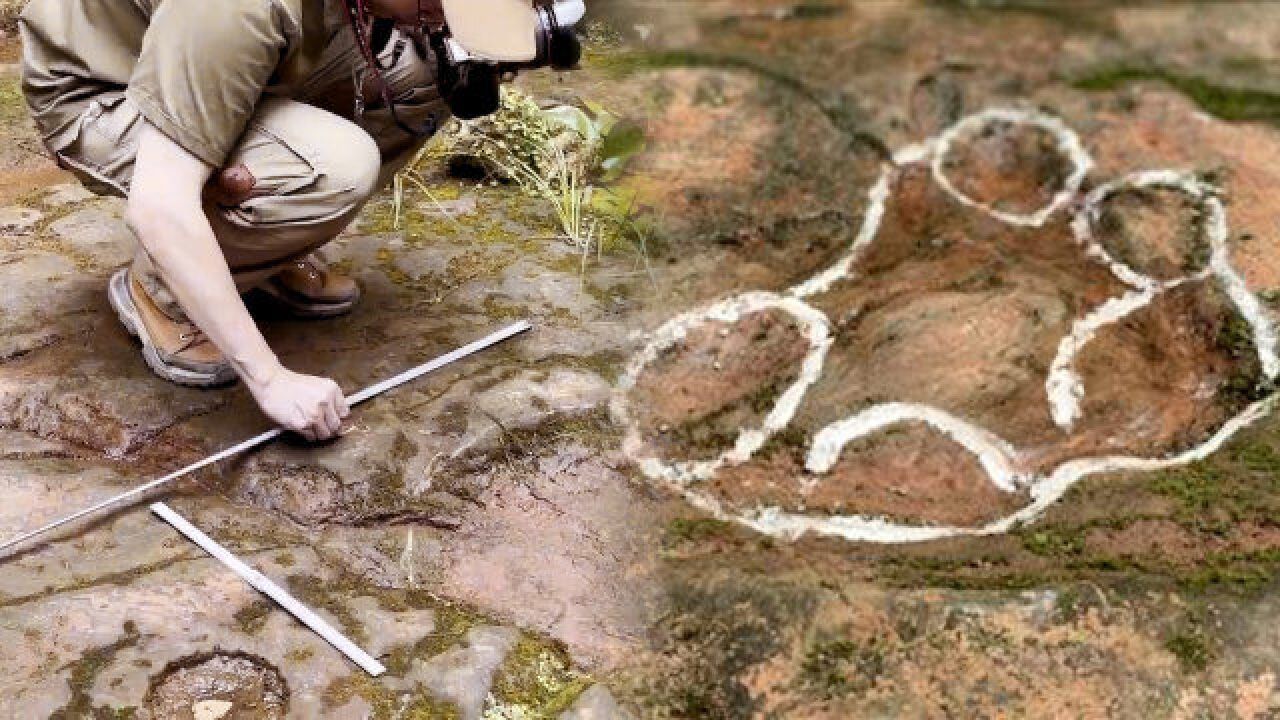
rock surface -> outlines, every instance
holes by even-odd
[[[479,720],[496,671],[516,642],[516,633],[508,629],[489,627],[478,627],[469,631],[466,638],[467,646],[449,651],[426,661],[416,661],[407,679],[422,684],[436,696],[452,702],[458,709],[463,720]]]
[[[521,318],[533,321],[536,331],[449,367],[359,408],[342,440],[313,448],[289,438],[173,485],[167,499],[198,526],[270,576],[388,665],[388,675],[375,681],[141,508],[128,508],[58,534],[8,560],[0,578],[1,716],[80,717],[110,714],[160,718],[389,717],[480,717],[498,707],[522,717],[555,717],[589,685],[587,673],[618,667],[643,638],[645,593],[612,580],[647,572],[650,498],[621,471],[604,408],[629,338],[622,300],[631,288],[632,259],[611,253],[587,263],[553,235],[551,215],[512,187],[474,188],[435,173],[431,182],[442,203],[410,190],[403,227],[392,228],[390,196],[375,199],[358,224],[328,247],[329,259],[363,285],[363,300],[352,315],[322,323],[292,321],[263,297],[247,298],[270,343],[290,368],[330,376],[351,391],[431,359]],[[0,170],[0,478],[5,487],[0,536],[12,535],[200,458],[262,429],[263,421],[243,387],[201,391],[173,387],[152,375],[105,300],[106,278],[131,260],[136,244],[121,218],[123,202],[93,197],[42,157],[17,155]],[[14,142],[36,142],[26,121],[6,129]]]
[[[572,707],[560,716],[560,720],[626,720],[631,717],[626,711],[622,709],[609,691],[600,684],[592,687],[582,694]]]
[[[0,586],[0,716],[63,718],[170,714],[270,717],[276,677],[289,690],[285,718],[897,717],[901,716],[1266,717],[1280,709],[1277,687],[1280,421],[1268,417],[1199,464],[1158,473],[1104,474],[1084,481],[1035,523],[1000,534],[903,546],[768,537],[723,521],[646,478],[623,457],[605,402],[631,356],[670,316],[746,290],[786,291],[850,249],[889,149],[912,146],[983,107],[1041,108],[1075,128],[1095,161],[1082,191],[1140,168],[1177,167],[1219,187],[1230,219],[1229,256],[1268,313],[1280,295],[1276,237],[1280,150],[1273,76],[1280,14],[1268,3],[1054,6],[977,2],[886,3],[600,1],[592,13],[615,9],[638,57],[592,41],[582,73],[522,76],[539,96],[598,101],[644,125],[647,147],[617,189],[637,192],[637,231],[597,257],[563,243],[548,207],[510,189],[428,177],[442,207],[411,189],[398,224],[384,195],[330,248],[335,266],[356,276],[366,294],[351,316],[315,324],[291,321],[259,296],[250,302],[272,346],[294,370],[328,375],[352,390],[427,360],[516,319],[533,319],[536,331],[359,408],[344,439],[320,448],[282,441],[171,487],[166,500],[380,658],[389,672],[375,681],[138,507],[72,527],[4,562]],[[1027,499],[985,483],[975,455],[930,428],[907,423],[844,449],[824,484],[804,470],[806,435],[850,409],[897,398],[941,403],[1037,448],[1020,460],[1034,468],[1113,449],[1161,454],[1193,444],[1258,391],[1221,298],[1192,285],[1098,336],[1079,367],[1090,396],[1075,443],[1058,434],[1036,381],[1064,328],[1118,286],[1081,259],[1061,216],[1037,233],[990,223],[938,195],[922,163],[901,163],[881,243],[848,280],[813,299],[833,322],[832,371],[798,415],[802,431],[777,435],[768,455],[723,471],[709,487],[716,500],[747,510],[766,502],[827,513],[855,510],[920,523],[979,523]],[[0,52],[0,329],[0,536],[8,536],[206,455],[263,428],[243,387],[203,393],[173,388],[152,377],[105,303],[104,281],[134,250],[117,201],[92,198],[41,155],[18,95],[13,40]],[[794,331],[759,316],[696,331],[644,376],[644,437],[669,459],[731,447],[741,424],[761,421],[804,353]],[[996,123],[961,137],[944,160],[946,175],[967,197],[1020,214],[1045,202],[1064,175],[1063,155],[1040,134]],[[1202,267],[1197,212],[1165,197],[1123,196],[1107,207],[1100,234],[1107,249],[1160,279]]]

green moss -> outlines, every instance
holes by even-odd
[[[411,194],[406,196],[406,201],[397,218],[393,200],[385,195],[366,205],[361,215],[357,225],[362,232],[370,234],[387,234],[400,233],[405,240],[412,245],[416,241],[455,234],[458,228],[444,219],[430,216],[418,207],[419,198]]]
[[[1194,566],[1184,571],[1179,579],[1183,588],[1194,591],[1223,590],[1240,595],[1251,595],[1267,590],[1273,586],[1280,563],[1280,549],[1265,549],[1249,552],[1212,553],[1196,562]]]
[[[411,701],[407,704],[402,693],[385,686],[361,672],[334,681],[327,686],[321,697],[325,707],[332,710],[341,708],[357,697],[364,700],[370,707],[372,720],[459,720],[461,716],[455,705],[423,695],[411,696]]]
[[[431,275],[414,278],[402,270],[395,262],[395,257],[390,248],[384,247],[377,250],[376,259],[379,267],[390,282],[405,292],[416,296],[437,297],[446,287],[442,280]]]
[[[1112,91],[1133,81],[1160,81],[1183,93],[1206,112],[1227,121],[1260,121],[1280,125],[1280,94],[1256,89],[1220,85],[1202,77],[1184,74],[1165,68],[1131,65],[1102,66],[1071,81],[1076,88],[1088,91]]]
[[[526,306],[504,302],[492,295],[487,295],[483,301],[482,306],[485,315],[493,320],[502,321],[508,321],[526,319],[530,316],[530,309]]]
[[[1063,528],[1047,528],[1031,530],[1022,530],[1018,533],[1021,537],[1025,549],[1034,554],[1044,557],[1078,556],[1083,553],[1085,540],[1085,527],[1076,526]]]
[[[1264,375],[1256,353],[1252,326],[1239,313],[1230,313],[1220,328],[1216,340],[1217,347],[1235,362],[1219,390],[1218,400],[1229,408],[1237,409],[1270,395],[1275,389],[1274,384]]]
[[[762,702],[743,681],[748,670],[786,648],[797,629],[810,617],[817,601],[811,587],[725,568],[674,579],[666,590],[669,606],[653,633],[657,660],[631,693],[637,701],[655,710],[654,716],[684,718],[721,718],[754,717],[762,708]]]
[[[1063,622],[1071,622],[1082,614],[1084,603],[1083,595],[1076,586],[1068,586],[1059,590],[1055,598],[1054,608],[1057,615]]]
[[[568,653],[561,644],[527,633],[522,635],[494,676],[493,691],[494,707],[528,720],[553,719],[569,707],[591,683],[589,677],[574,668]],[[435,630],[418,642],[392,648],[383,662],[391,676],[402,676],[412,669],[413,660],[434,657],[466,644],[467,633],[478,625],[485,624],[485,619],[466,607],[444,605],[435,608]],[[380,713],[394,695],[384,688],[361,675],[345,677],[325,692],[325,703],[330,707],[340,707],[354,696],[361,696],[375,708],[375,717],[384,717]],[[456,717],[456,708],[420,701],[420,712],[435,711],[440,715],[404,715],[404,717]]]
[[[665,546],[672,547],[687,543],[700,543],[719,538],[728,538],[733,536],[735,529],[732,523],[709,517],[693,517],[691,518],[675,518],[668,523],[664,533],[663,542]]]
[[[26,122],[28,112],[25,99],[21,89],[20,80],[16,75],[0,76],[0,123],[9,126]],[[3,23],[3,5],[0,5],[0,23]]]
[[[879,562],[880,578],[889,585],[917,587],[921,585],[974,590],[1017,590],[1077,583],[1132,590],[1177,589],[1198,594],[1221,593],[1250,595],[1273,588],[1280,565],[1280,549],[1232,547],[1242,524],[1271,527],[1280,513],[1280,454],[1272,446],[1274,426],[1257,430],[1206,461],[1160,473],[1101,479],[1109,491],[1100,495],[1089,491],[1089,480],[1064,503],[1075,510],[1057,509],[1066,519],[1044,521],[1012,531],[1009,541],[956,543],[945,554],[917,555],[908,549],[890,550]],[[1228,550],[1207,553],[1188,559],[1158,548],[1117,553],[1106,547],[1105,534],[1095,547],[1084,542],[1092,530],[1118,531],[1147,520],[1174,524],[1206,546],[1229,541]],[[1168,507],[1153,501],[1152,496],[1166,498]],[[1135,505],[1154,509],[1149,512],[1133,512]],[[1069,520],[1083,508],[1084,520]]]
[[[418,446],[410,440],[407,434],[402,430],[397,432],[393,442],[393,446],[390,454],[392,462],[398,465],[406,462],[414,458],[418,452]]]
[[[466,644],[468,632],[475,627],[493,623],[478,611],[462,604],[446,602],[424,590],[372,588],[359,578],[346,576],[325,580],[325,591],[304,589],[323,585],[312,578],[295,576],[288,579],[289,585],[303,602],[320,607],[332,614],[345,629],[359,628],[339,599],[358,595],[372,597],[384,611],[396,613],[418,610],[431,610],[434,618],[433,630],[415,642],[392,647],[383,659],[389,677],[403,677],[410,671],[416,659],[428,659]],[[538,714],[523,717],[557,717],[555,709],[573,701],[588,682],[587,677],[575,669],[562,646],[549,639],[526,632],[517,646],[519,652],[503,666],[509,675],[508,690],[512,698],[524,698]],[[360,672],[334,681],[323,692],[322,699],[327,709],[338,709],[358,696],[370,705],[374,719],[411,718],[417,720],[451,720],[459,717],[457,707],[418,693],[408,695]],[[545,683],[541,691],[525,685],[523,680]],[[359,643],[365,633],[348,630]],[[543,668],[543,675],[530,675],[531,669]],[[569,688],[570,681],[582,685]]]
[[[291,575],[286,578],[286,583],[291,593],[309,607],[322,609],[329,613],[355,643],[363,645],[368,644],[367,631],[356,619],[343,601],[344,595],[342,585],[323,581],[319,578],[303,575]]]
[[[1272,523],[1280,509],[1280,476],[1272,474],[1277,464],[1276,452],[1270,444],[1252,443],[1233,449],[1228,457],[1212,459],[1155,474],[1150,483],[1154,491],[1175,501],[1178,507],[1173,517],[1189,530],[1219,535],[1226,534],[1239,522],[1250,521],[1264,525]]]
[[[511,265],[512,261],[509,253],[485,252],[469,252],[449,260],[447,272],[451,286],[459,286],[477,279],[494,277],[500,275],[504,269]]]
[[[101,720],[134,717],[135,708],[114,709],[102,707],[93,707],[90,693],[97,678],[123,649],[136,646],[141,636],[135,624],[131,620],[123,624],[123,637],[110,644],[89,649],[77,661],[63,667],[59,671],[70,670],[68,682],[72,697],[67,704],[49,716],[50,720],[79,720],[86,717]]]
[[[808,432],[794,425],[788,425],[787,427],[773,434],[765,443],[757,453],[758,458],[767,459],[780,452],[792,453],[799,463],[803,465],[803,457],[810,443]]]
[[[1280,452],[1266,438],[1257,438],[1250,442],[1245,442],[1235,446],[1229,451],[1227,458],[1233,463],[1237,464],[1250,473],[1261,478],[1270,479],[1280,477]],[[1280,490],[1280,486],[1268,483],[1266,490]]]
[[[588,678],[574,670],[567,652],[563,646],[552,644],[533,636],[526,634],[521,636],[495,675],[492,692],[497,705],[494,714],[503,717],[517,717],[523,720],[556,720],[590,685]]]
[[[415,653],[421,656],[435,656],[452,648],[464,645],[467,633],[473,628],[484,623],[484,618],[473,610],[457,605],[447,605],[436,609],[435,626],[433,632],[418,642],[414,647]]]
[[[722,428],[709,421],[694,419],[686,422],[669,431],[677,445],[691,452],[692,455],[700,457],[710,457],[728,448],[733,447],[739,434],[739,430]]]
[[[102,270],[97,260],[80,248],[55,236],[50,232],[50,228],[59,221],[98,202],[99,198],[91,197],[80,201],[53,206],[48,203],[47,198],[52,191],[47,187],[39,187],[21,195],[14,204],[40,210],[43,214],[31,231],[31,236],[23,239],[24,246],[30,249],[38,249],[59,255],[71,261],[78,269],[88,272],[97,272]],[[0,123],[5,122],[4,97],[4,81],[0,78]]]
[[[1237,313],[1230,313],[1220,328],[1216,340],[1217,346],[1232,358],[1237,359],[1252,357],[1256,355],[1252,326],[1245,318]]]
[[[582,276],[586,264],[583,253],[558,253],[551,258],[540,259],[540,264],[550,270],[567,275]]]
[[[233,616],[237,624],[244,633],[252,635],[260,631],[265,624],[273,608],[272,604],[263,600],[257,600],[237,611]]]
[[[808,647],[801,663],[798,681],[803,690],[824,699],[834,699],[854,693],[862,693],[874,686],[877,679],[885,670],[887,649],[884,644],[876,640],[866,643],[859,643],[845,637],[819,639]]]
[[[137,579],[168,567],[176,563],[192,560],[197,554],[193,551],[185,551],[176,556],[123,571],[83,579],[61,586],[50,586],[39,592],[21,596],[5,597],[0,600],[0,608],[26,604],[56,595],[70,593],[87,588],[107,585],[128,586]]]
[[[539,366],[544,365],[548,367],[569,367],[593,372],[612,384],[616,382],[627,357],[618,351],[607,350],[586,356],[559,354],[548,356],[539,360]]]
[[[931,557],[919,556],[891,556],[881,560],[878,568],[882,581],[893,587],[910,587],[931,586],[962,590],[1019,591],[1032,589],[1069,579],[1069,573],[1064,571],[1025,567],[1014,564],[1010,555],[992,553],[978,556]]]
[[[1164,648],[1176,657],[1185,672],[1203,672],[1218,656],[1218,643],[1207,634],[1201,613],[1193,609],[1182,623],[1167,633],[1163,644]]]
[[[1201,461],[1182,468],[1178,468],[1158,473],[1151,481],[1152,488],[1157,492],[1178,501],[1187,515],[1194,517],[1202,514],[1224,499],[1223,477],[1220,471],[1210,463]]]

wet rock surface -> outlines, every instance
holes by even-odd
[[[779,395],[796,380],[798,366],[810,350],[809,345],[793,318],[780,311],[762,311],[736,322],[709,322],[692,329],[672,346],[663,350],[650,368],[638,379],[634,392],[637,423],[646,441],[656,447],[661,456],[708,458],[732,446],[740,427],[758,426],[773,408]]]
[[[215,720],[219,718],[235,718],[273,720],[285,717],[288,698],[287,686],[276,670],[251,657],[215,654],[190,658],[169,669],[158,678],[149,695],[144,716],[188,720]]]
[[[940,160],[943,176],[967,198],[998,211],[1017,214],[1030,214],[1047,205],[1064,184],[1071,171],[1071,159],[1063,154],[1056,137],[1041,128],[1027,128],[1008,121],[996,120],[967,126],[951,140],[951,145]]]
[[[602,686],[596,685],[584,692],[570,709],[566,711],[560,716],[560,720],[626,720],[631,717],[627,711],[620,707],[616,700],[609,691]]]
[[[336,266],[357,276],[366,296],[353,315],[323,323],[292,322],[259,298],[253,305],[274,348],[297,370],[330,375],[351,390],[438,355],[515,318],[534,318],[538,331],[360,408],[348,436],[326,447],[276,444],[176,486],[167,499],[194,522],[290,590],[385,663],[389,674],[375,681],[139,508],[75,528],[8,561],[0,578],[0,715],[47,717],[139,716],[192,658],[253,658],[253,669],[227,659],[246,693],[184,693],[222,675],[210,665],[172,694],[178,714],[235,717],[278,672],[290,717],[675,718],[931,716],[1266,717],[1280,707],[1275,602],[1280,424],[1266,417],[1200,463],[1152,473],[1105,473],[1082,481],[1035,522],[996,534],[901,546],[765,536],[690,505],[624,459],[605,402],[645,335],[675,314],[745,291],[785,292],[842,258],[856,238],[889,148],[911,147],[984,107],[1040,108],[1075,128],[1094,161],[1080,194],[1139,168],[1180,168],[1219,189],[1230,220],[1229,257],[1269,314],[1280,279],[1274,236],[1280,141],[1267,117],[1277,15],[1265,4],[1028,9],[1019,3],[626,3],[622,33],[641,47],[640,58],[591,50],[586,75],[530,77],[531,87],[557,97],[580,83],[583,95],[641,115],[649,147],[625,179],[653,232],[646,262],[620,251],[583,263],[578,250],[545,238],[555,221],[514,192],[433,178],[439,202],[413,194],[398,227],[384,197],[333,248]],[[1085,310],[1126,290],[1106,269],[1082,259],[1065,206],[1034,230],[996,222],[942,192],[927,163],[905,160],[894,174],[881,237],[851,275],[811,300],[830,320],[833,342],[826,372],[797,411],[798,432],[776,434],[753,460],[722,471],[707,485],[723,505],[749,511],[766,502],[816,514],[866,513],[920,526],[979,524],[1027,502],[1025,488],[997,488],[979,457],[932,426],[907,422],[843,446],[825,476],[806,468],[815,434],[848,413],[896,398],[942,405],[1028,447],[1027,468],[1109,451],[1162,455],[1193,445],[1266,389],[1228,297],[1189,283],[1098,334],[1078,359],[1087,393],[1075,433],[1066,441],[1044,402],[1043,378],[1060,339]],[[151,377],[105,305],[103,282],[133,252],[116,202],[87,198],[53,166],[21,148],[32,137],[20,114],[0,113],[15,142],[0,148],[0,207],[22,209],[0,217],[0,533],[6,536],[191,461],[260,429],[243,388],[203,394],[170,388]],[[806,349],[784,316],[759,313],[693,330],[641,378],[644,438],[667,458],[714,456],[767,414]],[[944,174],[970,200],[1012,215],[1036,211],[1069,173],[1061,150],[1034,129],[992,122],[954,138]],[[1199,203],[1184,204],[1176,192],[1115,194],[1095,231],[1108,252],[1161,281],[1204,268]]]
[[[1049,369],[1061,365],[1065,337],[1077,337],[1083,318],[1135,291],[1125,281],[1137,268],[1116,271],[1090,254],[1081,224],[1118,225],[1119,208],[1108,204],[1094,216],[1053,209],[1087,200],[1067,179],[1088,161],[1060,156],[1073,140],[1047,120],[971,117],[960,124],[982,140],[959,152],[934,143],[935,160],[907,158],[868,193],[869,217],[847,259],[832,259],[836,275],[819,275],[786,291],[798,313],[820,314],[831,335],[814,366],[809,342],[767,298],[751,307],[751,294],[741,295],[745,316],[730,324],[709,309],[705,320],[671,319],[658,333],[676,336],[646,359],[627,395],[644,453],[683,473],[715,472],[707,491],[724,512],[750,514],[756,506],[808,513],[911,519],[913,523],[976,527],[1010,515],[1029,502],[1029,494],[975,466],[970,448],[951,442],[879,442],[873,433],[841,451],[843,467],[829,478],[803,471],[815,462],[816,438],[894,404],[935,409],[1011,444],[1013,472],[1046,477],[1067,462],[1115,453],[1147,458],[1171,457],[1204,442],[1259,397],[1240,388],[1266,385],[1245,315],[1224,293],[1216,275],[1200,277],[1208,258],[1172,266],[1173,278],[1144,281],[1174,283],[1147,304],[1088,335],[1070,361],[1080,380],[1081,410],[1068,424],[1049,410],[1054,399]],[[1176,246],[1208,248],[1206,199],[1187,206],[1167,202],[1171,218],[1145,213],[1126,220],[1130,235],[1169,238]],[[774,425],[763,453],[743,453],[740,432],[757,431],[796,386],[805,394],[793,400],[795,420]],[[733,449],[722,471],[681,470],[676,462],[708,461]],[[968,179],[968,185],[939,176],[939,169]]]
[[[530,319],[538,330],[422,379],[357,410],[343,439],[313,448],[291,438],[225,463],[172,487],[165,499],[203,530],[279,583],[388,666],[388,675],[375,680],[138,506],[73,527],[8,559],[0,577],[0,657],[9,671],[0,683],[0,715],[28,717],[278,718],[414,718],[557,717],[644,641],[653,498],[625,475],[604,410],[618,366],[628,351],[629,297],[641,276],[631,255],[613,252],[587,258],[557,238],[549,209],[510,186],[474,188],[437,172],[431,179],[438,200],[410,191],[400,228],[394,227],[390,195],[376,198],[360,221],[328,249],[331,263],[356,277],[365,294],[354,314],[327,322],[293,321],[261,296],[247,298],[270,343],[291,369],[330,376],[351,392],[469,342],[518,319]],[[118,200],[95,198],[37,154],[5,155],[0,175],[16,187],[0,192],[0,471],[5,489],[0,532],[5,538],[189,463],[263,429],[263,421],[242,386],[208,392],[177,388],[152,376],[106,302],[105,280],[135,252]],[[34,142],[30,127],[20,116],[6,131],[19,142]]]
[[[656,717],[911,717],[999,715],[1121,717],[1268,717],[1280,704],[1273,675],[1280,657],[1265,649],[1277,591],[1272,522],[1278,422],[1267,416],[1194,465],[1149,472],[1101,473],[1077,484],[1038,520],[993,535],[890,547],[793,536],[761,506],[817,516],[854,507],[871,518],[972,527],[1027,503],[1027,494],[1002,492],[970,451],[931,429],[899,422],[844,446],[826,476],[807,469],[816,437],[835,420],[905,398],[970,419],[1021,447],[1021,468],[1051,469],[1072,458],[1129,453],[1161,459],[1196,446],[1251,403],[1272,393],[1221,284],[1193,280],[1162,289],[1150,305],[1097,332],[1077,359],[1085,392],[1079,417],[1066,434],[1046,403],[1045,379],[1065,337],[1090,307],[1138,289],[1087,256],[1070,221],[1092,192],[1135,171],[1169,167],[1214,188],[1227,217],[1226,255],[1268,317],[1275,319],[1275,180],[1274,7],[1104,7],[982,2],[831,4],[818,9],[789,2],[638,4],[626,12],[653,14],[649,53],[639,53],[636,72],[664,82],[651,119],[651,157],[690,169],[675,182],[641,188],[661,207],[680,207],[657,265],[667,270],[643,311],[646,327],[660,335],[672,318],[753,291],[786,294],[838,260],[857,241],[884,158],[865,134],[904,152],[893,170],[880,233],[845,278],[803,297],[829,317],[833,340],[826,364],[787,428],[774,434],[744,463],[732,458],[710,472],[693,464],[728,449],[759,414],[717,426],[715,411],[759,390],[772,398],[776,370],[767,360],[707,370],[709,396],[689,412],[702,435],[658,432],[680,416],[645,417],[648,409],[679,408],[684,379],[742,335],[707,321],[638,373],[632,396],[650,480],[689,501],[663,528],[665,608],[648,655],[624,696]],[[1091,229],[1106,253],[1157,283],[1173,283],[1207,269],[1205,202],[1181,191],[1127,188],[1106,197]],[[939,169],[961,198],[940,190],[926,141],[987,107],[1043,111],[1076,130],[1092,163],[1078,191],[1035,229],[970,213],[978,204],[1022,221],[1052,200],[1072,170],[1068,155],[1049,134],[1004,122],[970,125],[952,137]],[[709,132],[693,117],[700,112],[720,123]]]
[[[429,688],[432,693],[453,703],[463,718],[473,720],[480,718],[495,672],[516,642],[516,632],[507,629],[488,627],[479,627],[468,631],[466,647],[454,649],[424,662],[419,661],[411,671],[413,679]]]

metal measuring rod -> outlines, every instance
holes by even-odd
[[[50,531],[79,519],[136,498],[154,489],[208,466],[274,440],[287,432],[282,428],[277,428],[263,433],[148,483],[40,527],[0,544],[0,553]],[[454,362],[481,351],[531,329],[532,325],[527,321],[520,321],[494,333],[423,364],[361,390],[348,398],[349,405],[354,406]]]

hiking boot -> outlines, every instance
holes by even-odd
[[[350,278],[329,269],[323,261],[313,255],[292,263],[258,288],[289,310],[294,316],[304,318],[323,318],[336,316],[349,312],[361,296],[359,286]]]
[[[141,340],[143,356],[149,367],[162,378],[180,385],[199,387],[211,387],[229,384],[238,379],[234,369],[221,352],[198,327],[191,323],[174,321],[160,309],[146,291],[126,268],[118,271],[111,279],[108,290],[109,301],[127,330]]]

